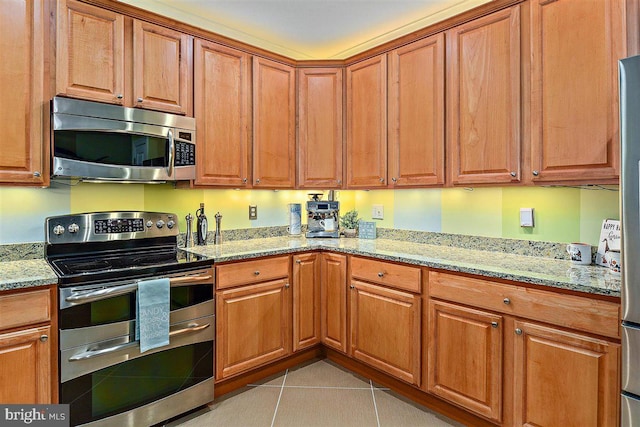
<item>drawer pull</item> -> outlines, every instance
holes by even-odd
[[[523,331],[519,328],[517,328],[516,327],[515,332],[517,335],[522,335]]]
[[[295,262],[298,264],[301,264],[301,260],[297,259]]]
[[[355,289],[355,285],[351,284],[350,287],[350,289]]]
[[[42,342],[46,342],[48,340],[48,336],[45,334],[44,334],[40,336],[40,341]]]
[[[494,328],[498,328],[498,322],[494,322],[496,321],[492,322],[491,321],[491,326]]]
[[[256,270],[255,272],[254,270],[254,275],[257,276],[260,274],[260,271]]]
[[[504,298],[503,300],[504,304],[509,305],[511,302],[509,298]]]
[[[378,272],[377,276],[381,278],[385,275],[384,274],[383,272]]]

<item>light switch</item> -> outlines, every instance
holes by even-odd
[[[533,208],[520,208],[520,226],[523,227],[534,227],[534,223]]]

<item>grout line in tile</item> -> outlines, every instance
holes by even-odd
[[[374,390],[376,390],[375,389],[371,380],[370,381],[370,385],[371,393],[373,401],[376,418],[377,423],[377,427],[380,427],[380,422],[377,407]]]
[[[275,421],[279,405],[286,381],[287,376],[288,372],[288,368],[285,372],[281,388],[276,405],[273,416],[271,426],[272,427],[274,426]]]
[[[272,385],[266,384],[264,385],[248,385],[249,387],[264,388],[288,388],[297,389],[295,388],[302,389],[326,389],[349,390],[366,390],[366,391],[370,390],[370,386],[364,387],[351,387],[329,386],[308,386],[296,385],[292,386]],[[380,388],[376,388],[376,390],[390,390],[388,389]]]

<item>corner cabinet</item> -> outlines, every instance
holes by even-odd
[[[249,54],[208,41],[196,39],[194,45],[194,114],[198,130],[196,185],[210,185],[246,188],[251,186],[250,172],[251,156],[251,58]]]
[[[481,184],[485,183],[498,184],[518,182],[520,177],[521,123],[521,103],[520,4],[466,23],[447,32],[447,81],[448,95],[447,120],[450,182],[455,185]]]
[[[389,185],[395,188],[444,185],[445,131],[445,83],[444,79],[445,63],[445,37],[442,33],[394,50],[389,54],[388,113],[388,164],[390,180]]]
[[[0,295],[0,376],[3,380],[0,384],[0,401],[4,404],[53,404],[52,393],[53,384],[57,383],[57,370],[54,363],[56,351],[50,344],[56,340],[51,334],[51,308],[50,289],[44,289]]]
[[[57,13],[56,62],[56,93],[61,95],[127,106],[191,115],[192,111],[192,40],[191,36],[157,25],[133,19],[111,11],[73,0],[59,0]]]
[[[297,188],[319,188],[326,189],[342,187],[343,177],[343,68],[302,68],[297,70],[298,76],[298,133],[297,168]]]
[[[48,159],[48,149],[43,130],[44,126],[44,116],[47,110],[44,89],[44,59],[47,7],[48,3],[37,0],[13,0],[2,2],[2,13],[0,13],[0,91],[2,98],[0,105],[0,121],[4,133],[0,145],[0,183],[24,185],[48,185],[48,167],[44,167]]]
[[[330,253],[322,253],[321,258],[321,340],[323,345],[347,354],[347,256],[345,255]]]
[[[364,188],[385,188],[387,184],[387,64],[386,55],[381,55],[347,67],[346,75],[347,125],[346,150],[346,187],[351,189]]]
[[[538,183],[572,181],[616,181],[619,174],[619,123],[618,100],[618,73],[617,60],[626,56],[626,0],[594,1],[572,0],[536,0],[531,2],[532,53],[531,58],[532,78],[531,93],[532,136],[531,141],[532,181]]]
[[[253,188],[293,188],[295,184],[295,122],[296,118],[295,89],[295,71],[293,67],[269,60],[253,56]]]
[[[292,267],[293,307],[293,352],[298,351],[317,344],[320,342],[321,321],[320,290],[321,255],[317,253],[311,253],[307,254],[295,255],[292,257],[293,263]]]

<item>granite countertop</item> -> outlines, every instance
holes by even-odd
[[[454,246],[438,245],[383,238],[373,239],[307,239],[303,237],[284,236],[228,241],[218,245],[196,246],[187,250],[210,258],[216,263],[282,254],[287,254],[312,250],[329,250],[341,253],[367,256],[383,260],[407,263],[452,271],[481,275],[490,278],[497,278],[597,295],[620,297],[620,277],[612,275],[605,267],[574,265],[568,260],[522,255],[504,252],[462,248]],[[43,258],[8,261],[0,261],[0,291],[46,285],[58,282],[56,276]]]
[[[497,278],[593,294],[620,297],[620,277],[611,274],[607,268],[596,266],[573,265],[570,261],[500,252],[496,252],[410,242],[387,239],[307,239],[303,237],[292,237],[288,236],[225,242],[219,245],[195,246],[187,250],[214,259],[216,263],[265,256],[301,252],[316,249],[333,251],[348,254],[362,255],[390,261],[401,262],[458,272],[481,275],[490,278]]]
[[[40,286],[49,285],[57,283],[58,279],[56,275],[44,259],[28,259],[26,260],[0,262],[0,291],[14,289],[26,288]]]

